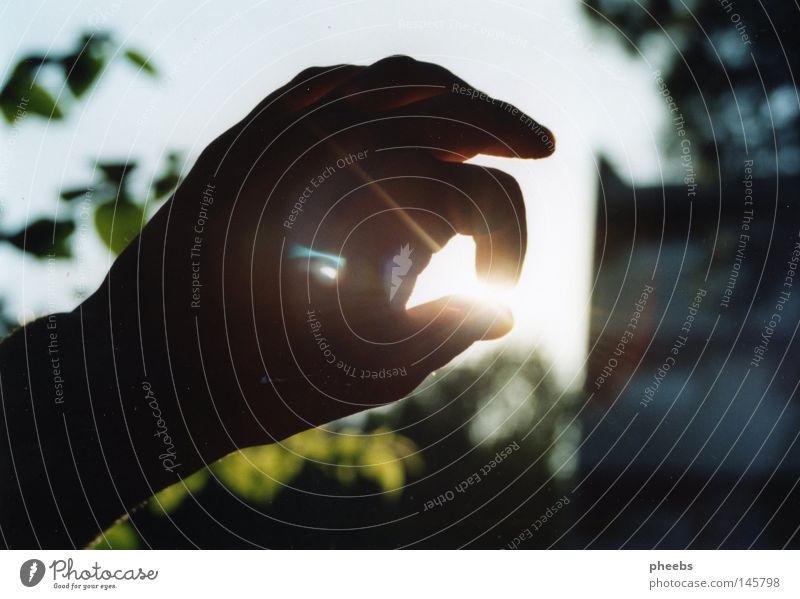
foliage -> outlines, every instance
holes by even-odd
[[[202,469],[180,482],[170,486],[157,493],[148,503],[149,508],[155,513],[162,514],[166,514],[173,511],[190,495],[199,492],[205,485],[208,479],[208,470]]]
[[[70,221],[57,221],[42,218],[35,221],[14,232],[8,233],[0,232],[0,241],[5,241],[22,251],[39,258],[51,257],[58,258],[66,258],[71,257],[71,250],[68,244],[68,239],[75,229],[75,224]]]
[[[226,526],[246,528],[248,538],[268,546],[343,546],[345,534],[336,531],[363,524],[366,516],[385,523],[419,511],[424,503],[485,469],[481,484],[448,504],[448,510],[469,510],[476,505],[492,505],[498,514],[509,514],[523,499],[544,510],[572,475],[579,436],[573,415],[575,395],[561,395],[538,359],[506,352],[462,366],[438,372],[436,383],[418,397],[395,404],[391,409],[369,412],[363,428],[312,429],[274,445],[249,448],[231,455],[152,498],[147,509],[132,515],[148,544],[172,547],[181,540],[161,531],[190,528],[207,517],[206,507],[213,504],[226,515]],[[434,512],[408,521],[403,525],[409,537],[425,536],[442,525]],[[356,542],[354,546],[391,546],[392,538],[377,528],[369,539]],[[500,468],[485,468],[497,454],[512,443],[518,448]],[[308,525],[308,530],[294,527],[282,538],[279,522],[295,521],[299,518]],[[191,543],[215,547],[214,535],[202,539],[194,532]],[[520,477],[515,493],[496,496]],[[269,517],[251,530],[254,513]],[[520,523],[512,519],[505,526],[515,534]],[[505,385],[518,380],[526,389]],[[241,507],[241,501],[256,508],[255,512]],[[169,526],[161,519],[169,513]]]
[[[718,161],[723,169],[740,170],[742,157],[755,158],[764,172],[770,168],[786,173],[797,173],[800,169],[800,113],[798,109],[792,65],[800,59],[800,45],[784,42],[800,25],[800,14],[793,3],[773,2],[766,8],[759,3],[667,2],[660,0],[587,0],[583,5],[585,12],[600,30],[610,35],[633,55],[643,54],[652,68],[661,70],[669,92],[684,118],[700,165],[705,164],[705,176],[714,178]],[[674,147],[675,135],[666,140]],[[776,156],[776,144],[782,149]]]
[[[147,188],[134,192],[130,180],[130,175],[138,165],[135,161],[124,162],[102,161],[96,164],[96,180],[90,184],[67,188],[61,191],[61,200],[73,207],[83,200],[90,201],[94,206],[94,224],[99,237],[108,248],[116,254],[120,253],[139,232],[146,221],[145,206],[156,205],[175,189],[180,180],[181,155],[175,151],[167,155],[160,173]],[[0,242],[6,242],[35,258],[71,258],[70,236],[76,229],[77,208],[73,210],[67,209],[63,220],[41,218],[15,231],[0,231]]]
[[[257,504],[264,504],[273,500],[300,472],[305,465],[314,469],[321,475],[335,478],[343,487],[352,486],[360,478],[372,481],[390,500],[400,493],[408,475],[419,473],[424,465],[410,439],[381,427],[367,434],[354,429],[346,429],[337,432],[316,428],[294,436],[280,443],[243,449],[222,459],[211,466],[160,492],[150,502],[150,508],[158,513],[171,513],[191,494],[199,492],[209,480],[209,469],[212,476],[244,500]]]
[[[102,535],[91,548],[97,550],[126,549],[138,549],[140,546],[140,539],[134,528],[128,520],[123,520],[106,531]]]
[[[151,76],[159,74],[151,62],[138,50],[130,49],[120,52],[111,35],[102,31],[81,35],[73,48],[63,53],[35,54],[24,55],[10,71],[10,75],[0,90],[0,110],[8,124],[29,116],[37,116],[51,121],[63,119],[76,101],[82,98],[92,89],[103,73],[108,64],[118,57],[122,57],[142,71]],[[58,76],[60,84],[49,89],[41,82],[44,70],[54,71]]]
[[[55,121],[64,119],[72,107],[96,85],[107,66],[115,59],[121,57],[150,76],[158,76],[158,71],[142,52],[131,48],[121,51],[108,32],[82,34],[72,48],[62,53],[31,53],[18,60],[0,90],[0,109],[7,123],[14,124],[31,115]],[[94,215],[95,226],[101,239],[114,253],[119,253],[141,229],[145,218],[144,202],[161,200],[176,187],[180,179],[180,154],[173,152],[168,155],[162,174],[153,181],[151,189],[135,200],[129,189],[126,179],[137,163],[98,162],[100,177],[96,184],[62,190],[61,200],[72,202],[80,198],[89,198],[98,203]],[[76,228],[74,214],[68,212],[64,220],[41,218],[15,231],[0,231],[0,240],[36,258],[71,258],[72,254],[69,239]],[[44,71],[54,71],[61,83],[57,86],[46,87],[42,82]]]
[[[300,433],[280,443],[243,449],[159,492],[148,501],[148,508],[153,514],[166,515],[175,512],[190,496],[200,493],[213,478],[244,500],[257,505],[268,505],[306,467],[312,468],[318,475],[334,479],[343,487],[354,486],[360,479],[370,481],[378,487],[387,501],[392,501],[398,497],[409,475],[417,475],[422,471],[423,463],[412,440],[381,427],[367,434],[351,428],[336,432],[319,428]],[[127,520],[123,520],[104,533],[104,538],[95,545],[93,549],[134,549],[140,546],[139,536]]]
[[[96,166],[96,179],[94,183],[62,190],[61,197],[65,202],[74,202],[79,198],[90,198],[95,205],[94,222],[97,233],[106,246],[114,253],[120,253],[140,231],[146,219],[145,208],[146,204],[159,202],[175,189],[180,180],[180,169],[181,155],[175,151],[166,155],[166,163],[160,175],[153,179],[148,189],[141,191],[138,196],[131,191],[131,174],[137,167],[136,161],[122,162],[98,162]]]

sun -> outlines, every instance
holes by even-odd
[[[408,303],[409,308],[449,295],[453,295],[496,305],[501,305],[513,310],[516,292],[515,287],[487,283],[479,280],[475,270],[475,244],[472,237],[457,235],[439,252],[434,255],[431,262],[418,278],[413,292]]]

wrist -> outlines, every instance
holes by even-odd
[[[173,480],[137,467],[137,451],[119,401],[113,400],[120,395],[92,343],[84,341],[79,317],[74,314],[52,314],[28,325],[3,342],[0,348],[0,363],[3,386],[3,433],[8,435],[9,454],[2,456],[6,486],[3,491],[2,514],[4,533],[10,546],[81,547],[127,511]]]
[[[188,385],[186,372],[187,356],[170,356],[164,327],[155,326],[151,315],[139,313],[135,302],[123,296],[112,296],[107,282],[98,291],[70,315],[81,330],[88,384],[93,395],[101,394],[102,408],[115,415],[113,432],[126,440],[142,471],[153,484],[153,492],[191,473],[226,453],[213,435],[201,435],[206,417],[197,407],[203,403],[197,385]]]

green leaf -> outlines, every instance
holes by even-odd
[[[170,513],[177,509],[187,496],[198,493],[206,484],[208,480],[208,471],[203,469],[177,483],[170,486],[157,493],[149,502],[149,508],[154,512],[162,515]]]
[[[92,87],[97,80],[106,64],[105,57],[94,52],[91,47],[84,47],[81,52],[73,55],[65,56],[62,60],[65,78],[68,87],[75,97],[81,97]]]
[[[71,251],[68,244],[68,239],[75,229],[75,223],[68,221],[55,221],[47,219],[41,219],[34,222],[5,239],[16,247],[25,252],[40,258],[51,256],[59,258],[66,258],[71,256]]]
[[[76,199],[84,196],[89,193],[93,193],[93,188],[89,187],[83,188],[77,188],[62,190],[60,194],[61,198],[66,201],[72,201]]]
[[[54,60],[46,56],[36,55],[30,55],[18,61],[11,73],[3,89],[4,93],[9,90],[14,90],[14,94],[18,94],[31,85],[35,79],[38,67]]]
[[[276,445],[250,447],[230,455],[215,463],[213,467],[215,474],[229,489],[244,499],[256,503],[263,503],[271,500],[292,480],[298,475],[303,466],[304,459]]]
[[[10,124],[14,122],[18,117],[18,110],[15,104],[11,98],[2,92],[0,92],[0,109],[6,122]]]
[[[31,84],[34,78],[35,66],[27,59],[23,59],[17,63],[8,79],[0,92],[0,108],[6,121],[11,123],[25,115],[27,100],[23,102],[24,92]]]
[[[20,60],[15,67],[12,76],[15,80],[24,81],[26,84],[31,82],[34,78],[38,68],[43,65],[53,61],[53,58],[42,55],[28,55]]]
[[[153,182],[153,191],[156,199],[160,199],[171,193],[177,186],[180,181],[180,176],[177,174],[166,174]]]
[[[362,466],[360,474],[365,477],[372,480],[383,492],[387,499],[395,499],[401,494],[405,479],[405,471],[403,465],[397,458],[385,442],[372,442],[361,457]]]
[[[137,166],[135,162],[102,162],[97,164],[97,166],[101,171],[105,179],[119,187],[122,185],[125,179]]]
[[[23,98],[20,99],[21,102],[27,99],[27,103],[25,106],[26,112],[39,115],[54,120],[63,120],[64,114],[56,101],[45,88],[39,85],[34,83],[28,89],[24,91]]]
[[[180,158],[178,154],[173,152],[168,155],[167,160],[167,169],[162,175],[153,182],[152,191],[155,199],[160,199],[172,192],[177,186],[181,179],[178,165]]]
[[[129,49],[125,51],[125,57],[134,65],[138,67],[145,72],[152,76],[157,76],[158,72],[150,60],[140,51],[133,49]]]
[[[45,88],[33,82],[29,75],[25,74],[19,75],[15,72],[0,92],[0,108],[7,122],[12,123],[30,113],[35,114],[56,120],[61,120],[65,116],[55,100]]]
[[[101,239],[112,252],[119,254],[138,234],[142,227],[144,212],[141,206],[128,201],[121,200],[108,202],[98,206],[94,216],[95,227]]]
[[[127,520],[119,523],[106,530],[98,542],[90,548],[97,550],[111,550],[138,549],[140,545],[140,540],[138,534]]]

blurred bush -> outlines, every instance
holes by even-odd
[[[424,465],[415,445],[410,439],[381,427],[367,434],[354,429],[344,429],[338,432],[317,428],[296,435],[280,443],[249,448],[238,451],[158,493],[148,501],[148,509],[154,514],[163,516],[172,513],[193,495],[201,492],[212,479],[226,487],[240,498],[257,506],[267,506],[283,489],[287,488],[304,467],[312,469],[316,475],[335,479],[343,488],[352,487],[361,479],[372,481],[379,487],[385,499],[390,502],[400,494],[408,476],[420,474]],[[135,549],[141,546],[139,535],[127,520],[123,520],[105,532],[93,549]]]

